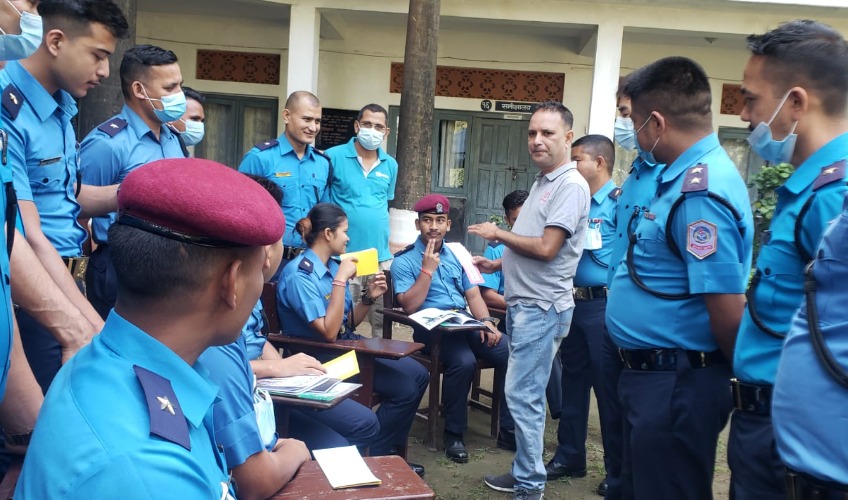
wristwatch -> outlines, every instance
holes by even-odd
[[[369,306],[373,305],[375,302],[375,300],[369,296],[367,288],[363,288],[361,296],[361,301],[364,305]]]
[[[23,434],[9,435],[4,429],[3,433],[6,445],[19,446],[27,446],[30,442],[32,435],[33,431],[31,430]]]
[[[499,319],[494,317],[488,316],[489,317],[484,317],[479,319],[480,322],[484,322],[489,321],[491,322],[497,327],[500,321]]]

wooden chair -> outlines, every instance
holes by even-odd
[[[437,450],[436,439],[438,419],[441,408],[441,376],[444,370],[441,360],[441,335],[461,330],[452,326],[450,330],[437,327],[431,331],[429,353],[418,352],[412,356],[429,370],[430,376],[428,404],[426,408],[420,408],[416,415],[417,419],[426,423],[427,429],[425,444],[430,450]],[[490,392],[480,386],[480,372],[484,369],[495,368],[489,362],[478,358],[469,402],[470,406],[490,413],[490,436],[497,439],[499,428],[499,411],[503,389],[497,373],[493,379],[493,387]],[[390,273],[385,271],[389,291],[384,296],[384,308],[380,312],[384,314],[383,331],[383,339],[392,339],[392,326],[395,322],[414,327],[418,325],[395,304],[395,300]],[[479,397],[484,395],[490,399],[489,405]],[[475,326],[469,329],[478,330]]]

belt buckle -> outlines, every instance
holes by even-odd
[[[589,300],[589,296],[591,292],[587,292],[587,289],[586,289],[582,287],[577,287],[573,288],[573,295],[575,299],[580,300]]]
[[[742,410],[743,408],[741,390],[740,384],[738,378],[731,378],[731,387],[734,401],[736,408]]]
[[[75,258],[76,264],[76,270],[72,273],[76,280],[84,281],[87,270],[88,258],[83,257],[81,258]]]

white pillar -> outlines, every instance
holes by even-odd
[[[287,95],[299,90],[307,90],[317,95],[317,88],[320,37],[320,14],[314,5],[298,4],[291,5],[290,18],[288,52],[287,91]]]
[[[615,95],[618,85],[621,62],[621,57],[623,37],[623,24],[610,22],[601,24],[598,27],[593,76],[588,130],[588,134],[601,134],[613,139],[614,127],[614,121],[616,114],[616,102]]]

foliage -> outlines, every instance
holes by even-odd
[[[760,234],[769,228],[777,203],[777,189],[784,184],[794,171],[794,167],[786,162],[774,165],[765,165],[760,168],[757,174],[752,177],[750,185],[757,188],[757,198],[752,205],[757,237],[754,240],[754,263],[758,255],[761,243]]]
[[[488,221],[502,227],[506,227],[506,222],[503,216],[498,214],[493,214],[489,216]]]

